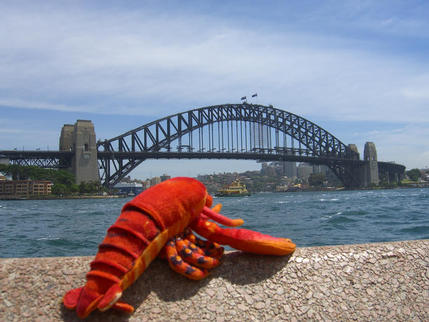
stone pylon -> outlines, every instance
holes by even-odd
[[[364,159],[366,162],[364,169],[363,178],[364,185],[365,187],[373,185],[379,185],[379,175],[378,168],[377,153],[375,145],[373,142],[366,142],[364,149]]]
[[[97,151],[96,142],[96,137],[93,123],[88,120],[79,120],[73,125],[69,124],[65,124],[62,129],[59,144],[59,149],[63,151],[73,151],[74,153],[70,169],[75,176],[76,183],[95,181],[99,182],[100,180],[98,169]]]

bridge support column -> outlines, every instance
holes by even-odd
[[[65,124],[62,129],[60,139],[60,150],[73,151],[74,155],[72,161],[71,171],[75,175],[76,183],[95,181],[99,183],[100,179],[98,169],[96,138],[94,127],[92,122],[88,120],[79,120],[73,125]]]
[[[357,188],[368,187],[374,185],[378,185],[380,180],[379,173],[378,165],[376,148],[374,142],[366,142],[364,149],[364,159],[365,163],[358,163],[349,165],[344,167],[345,172],[343,178],[345,186],[349,188]],[[348,148],[357,154],[357,161],[359,157],[357,148],[355,144],[349,144]]]
[[[364,150],[364,159],[366,163],[364,167],[362,182],[364,187],[367,187],[373,185],[379,185],[379,174],[378,169],[377,154],[375,144],[372,142],[366,142]]]
[[[389,172],[388,179],[389,177],[389,183],[392,183],[399,184],[401,180],[399,174],[395,172]]]

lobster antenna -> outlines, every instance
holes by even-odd
[[[220,214],[215,212],[209,208],[205,206],[203,209],[202,213],[211,219],[223,225],[233,227],[240,226],[244,223],[243,219],[231,219]]]

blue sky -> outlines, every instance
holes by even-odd
[[[61,126],[79,119],[93,120],[98,139],[108,139],[156,119],[178,112],[209,105],[240,102],[240,97],[257,92],[258,96],[254,103],[274,106],[302,116],[325,128],[346,144],[355,143],[362,153],[365,141],[375,142],[380,160],[399,162],[408,168],[429,167],[429,22],[429,1],[113,1],[1,1],[0,9],[0,149],[57,149]],[[133,177],[142,178],[164,173],[192,176],[205,173],[258,169],[260,165],[251,161],[209,161],[156,160],[145,162],[131,173]]]

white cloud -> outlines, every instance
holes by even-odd
[[[414,79],[411,79],[409,83],[406,87],[402,88],[401,93],[403,96],[416,104],[420,101],[424,102],[426,105],[429,101],[429,73],[420,75]]]
[[[301,17],[298,26],[260,21],[252,23],[251,15],[243,24],[243,16],[236,23],[236,18],[187,11],[171,12],[140,7],[134,10],[103,8],[92,9],[88,6],[25,3],[19,6],[0,4],[0,107],[15,107],[28,109],[28,121],[21,134],[13,136],[13,125],[2,124],[0,141],[21,146],[33,141],[56,145],[60,124],[45,132],[31,125],[41,109],[61,112],[92,113],[91,117],[116,114],[139,116],[159,117],[193,108],[215,104],[239,102],[241,96],[258,92],[256,103],[273,105],[303,116],[317,123],[321,120],[383,122],[401,124],[397,131],[383,130],[379,133],[366,133],[359,128],[352,130],[360,133],[352,140],[371,140],[375,142],[382,160],[395,160],[408,166],[427,163],[428,146],[422,138],[427,137],[429,94],[429,69],[425,60],[414,59],[419,53],[380,49],[397,36],[400,43],[406,36],[408,43],[427,38],[427,21],[388,13],[381,15],[372,1],[363,4],[349,3],[338,12],[340,22],[350,21],[345,30],[337,30],[340,24],[332,19],[332,3]],[[375,39],[368,39],[355,33],[363,31],[376,34]],[[321,20],[328,21],[326,29],[316,29]],[[335,128],[326,128],[341,137]],[[119,134],[112,131],[110,137]]]
[[[394,130],[382,131],[384,130],[371,131],[362,135],[366,137],[370,137],[372,141],[376,142],[377,153],[380,161],[394,161],[397,163],[406,165],[407,168],[422,168],[429,165],[429,142],[427,139],[429,136],[429,126],[422,124],[410,124],[412,125],[400,126]]]
[[[417,63],[402,61],[400,57],[377,55],[346,39],[279,30],[271,34],[257,28],[245,30],[230,21],[195,15],[153,15],[143,10],[132,13],[124,11],[100,13],[75,9],[71,12],[57,8],[35,14],[22,10],[9,10],[0,15],[4,25],[8,27],[0,31],[2,59],[0,63],[0,91],[3,95],[0,104],[7,105],[17,101],[16,107],[43,108],[108,114],[112,113],[129,114],[162,115],[198,106],[228,102],[238,102],[241,96],[257,90],[261,101],[299,113],[336,119],[357,120],[402,120],[401,110],[406,105],[410,112],[407,117],[416,122],[429,121],[429,115],[423,107],[429,100],[423,88],[410,85],[427,71]]]
[[[85,112],[89,110],[84,106],[68,106],[61,104],[55,104],[44,102],[30,101],[18,98],[14,99],[0,99],[0,106],[11,107],[23,108],[28,109],[38,109],[51,110],[67,112],[78,111]]]

